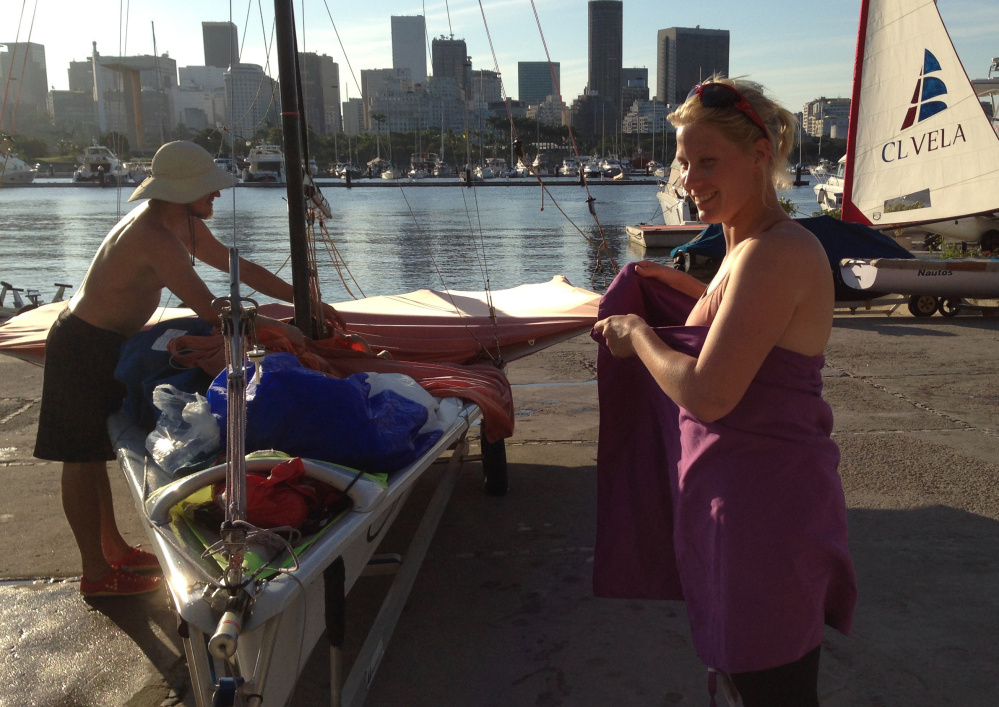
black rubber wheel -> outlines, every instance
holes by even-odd
[[[980,246],[982,251],[994,252],[999,245],[999,230],[991,229],[982,234],[980,241]]]
[[[496,496],[502,496],[507,493],[508,485],[507,462],[505,448],[505,441],[501,439],[494,443],[488,442],[483,436],[480,440],[481,460],[483,472],[483,489],[487,495]]]
[[[938,306],[938,310],[941,315],[947,317],[954,317],[960,312],[961,306],[961,298],[945,298],[941,297]]]
[[[212,707],[233,707],[235,703],[235,693],[220,690],[216,690],[213,696]]]
[[[937,298],[929,295],[914,295],[909,298],[908,306],[909,312],[916,317],[928,317],[938,310],[938,303]]]

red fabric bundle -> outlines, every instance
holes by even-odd
[[[248,473],[246,480],[247,508],[247,521],[258,528],[271,528],[285,526],[299,528],[304,524],[310,512],[326,507],[343,495],[339,490],[323,482],[306,477],[304,465],[301,458],[297,457],[280,463],[273,468],[268,476]],[[212,496],[218,505],[225,510],[225,482],[214,485]]]

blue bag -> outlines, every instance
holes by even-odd
[[[304,368],[292,354],[278,353],[265,356],[259,383],[252,386],[253,364],[247,370],[246,452],[275,448],[290,455],[326,461],[374,473],[388,473],[404,467],[421,457],[441,436],[441,430],[418,434],[428,419],[428,408],[387,389],[370,398],[366,373],[358,373],[343,379],[330,378],[316,371]],[[210,386],[207,396],[213,413],[220,422],[222,440],[226,439],[227,399],[227,376],[224,370]]]

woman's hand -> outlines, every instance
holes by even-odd
[[[615,315],[599,321],[593,327],[594,331],[603,336],[610,351],[616,358],[628,358],[636,355],[633,338],[638,332],[649,328],[646,322],[640,317],[634,314]]]
[[[675,280],[677,271],[672,267],[651,261],[645,260],[636,263],[635,272],[643,277],[648,277],[656,279],[666,284],[672,284]]]

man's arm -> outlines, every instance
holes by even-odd
[[[293,302],[294,298],[293,286],[265,268],[240,256],[239,261],[240,281],[265,295],[287,302]],[[199,219],[194,221],[195,227],[195,236],[194,257],[223,272],[229,272],[229,249],[217,239],[204,222]],[[345,322],[332,306],[323,303],[323,315],[327,322],[342,329],[346,328]]]

